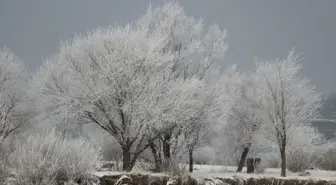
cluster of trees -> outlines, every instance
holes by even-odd
[[[321,103],[321,96],[299,72],[301,67],[299,56],[292,50],[286,58],[269,61],[258,61],[254,71],[240,72],[233,66],[222,72],[216,70],[218,62],[222,59],[228,48],[226,41],[226,30],[220,29],[218,25],[204,26],[202,20],[186,16],[184,10],[176,3],[166,3],[163,7],[149,8],[146,13],[133,23],[122,26],[117,26],[96,30],[63,43],[59,50],[54,56],[50,57],[32,79],[27,88],[24,84],[27,78],[21,61],[5,48],[0,54],[0,142],[27,122],[49,125],[62,129],[71,125],[95,124],[111,136],[122,149],[123,170],[130,171],[144,151],[150,150],[154,158],[157,170],[161,170],[172,162],[174,154],[183,150],[187,151],[190,161],[190,172],[193,168],[193,150],[215,135],[223,134],[230,145],[225,150],[235,149],[241,151],[241,157],[238,168],[240,172],[251,148],[265,140],[277,144],[282,162],[281,176],[286,176],[286,148],[293,142],[296,131],[311,127],[310,123],[317,118]]]
[[[286,148],[294,139],[299,130],[312,129],[311,122],[318,118],[322,102],[320,94],[314,91],[314,86],[309,84],[309,81],[300,76],[299,71],[301,67],[299,63],[299,56],[292,50],[286,58],[273,61],[266,61],[257,63],[256,70],[240,76],[232,76],[233,79],[239,79],[231,90],[232,97],[236,96],[234,104],[231,109],[226,127],[227,135],[232,136],[230,140],[236,142],[243,150],[237,171],[241,171],[246,157],[253,143],[265,142],[265,139],[278,145],[279,150],[282,162],[281,167],[281,175],[286,176]],[[314,129],[314,135],[318,136],[317,140],[322,141],[321,137]],[[309,134],[308,132],[302,132],[306,141]],[[312,143],[307,140],[304,144],[308,145]]]

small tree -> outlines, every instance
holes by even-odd
[[[212,105],[209,101],[209,105],[204,107],[207,109],[202,111],[203,114],[190,124],[189,128],[185,129],[184,132],[184,142],[186,146],[188,152],[189,164],[189,172],[193,172],[194,154],[195,149],[199,147],[206,146],[204,145],[209,144],[213,134],[216,132],[213,130],[215,125],[210,121],[216,121],[213,119],[218,118],[211,115],[210,116],[210,112],[212,113],[219,110],[215,109],[212,109],[211,106]],[[224,112],[221,113],[225,114]]]
[[[4,47],[0,52],[0,146],[3,141],[20,127],[24,122],[25,117],[24,112],[23,100],[25,83],[24,83],[27,78],[25,69],[21,60],[13,54],[11,52],[8,48]]]
[[[224,96],[228,96],[230,100],[228,108],[228,115],[226,120],[226,124],[223,125],[223,131],[226,139],[229,144],[230,149],[236,153],[241,151],[240,155],[240,159],[238,163],[238,167],[237,172],[241,172],[243,168],[246,158],[253,144],[255,144],[259,138],[257,137],[262,128],[261,100],[262,96],[260,94],[258,90],[258,85],[255,79],[255,73],[241,73],[236,70],[236,66],[233,66],[223,73],[224,74],[221,85],[224,87],[223,92],[225,92]]]
[[[281,176],[286,176],[286,148],[291,137],[295,137],[295,133],[290,133],[291,129],[303,124],[309,124],[319,116],[319,110],[321,106],[321,98],[320,94],[316,92],[314,86],[310,85],[309,81],[299,75],[299,71],[302,67],[299,63],[299,56],[295,54],[293,49],[285,59],[277,59],[274,61],[262,62],[258,64],[257,68],[258,82],[261,87],[261,92],[263,96],[263,105],[266,119],[271,125],[269,132],[270,138],[275,140],[279,147],[282,162],[281,167]]]

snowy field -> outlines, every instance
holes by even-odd
[[[200,178],[205,177],[216,177],[225,178],[236,177],[240,177],[244,179],[249,178],[259,178],[268,177],[277,178],[281,179],[280,174],[280,168],[269,168],[265,169],[264,173],[260,174],[249,174],[245,173],[247,168],[244,168],[242,173],[235,172],[238,167],[232,166],[207,165],[194,165],[194,169],[193,175]],[[286,179],[302,179],[302,180],[306,179],[319,180],[336,180],[336,171],[314,170],[308,170],[311,174],[311,176],[299,176],[298,173],[293,173],[287,170],[287,175]],[[126,174],[123,172],[119,172],[104,171],[100,172],[93,173],[96,175],[101,177],[101,176],[121,174]],[[166,174],[160,173],[152,173],[152,175],[157,176],[161,176]],[[139,172],[145,174],[149,174],[150,172]],[[136,171],[133,173],[140,173]]]
[[[207,177],[229,177],[236,176],[248,178],[251,177],[257,178],[264,177],[268,177],[281,178],[280,175],[280,168],[269,168],[265,169],[264,173],[260,174],[248,174],[244,172],[246,172],[246,168],[244,168],[242,173],[237,173],[236,171],[237,167],[233,166],[228,166],[206,165],[194,165],[194,169],[195,169],[194,173],[196,176]],[[308,170],[311,174],[311,176],[305,176],[307,177],[299,176],[298,177],[298,173],[293,173],[287,170],[287,177],[285,178],[291,179],[295,178],[300,179],[315,179],[332,180],[336,180],[336,171],[314,170]]]

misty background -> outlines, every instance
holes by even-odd
[[[336,130],[336,103],[336,89],[335,83],[336,75],[336,51],[335,47],[336,39],[335,35],[336,31],[335,11],[336,1],[330,0],[319,1],[313,0],[283,0],[279,1],[257,0],[250,1],[236,0],[179,0],[180,4],[184,7],[188,15],[203,17],[205,25],[215,23],[228,30],[228,39],[229,49],[224,60],[219,63],[223,68],[229,64],[237,64],[240,68],[249,69],[254,66],[254,58],[257,57],[268,60],[286,56],[291,48],[295,46],[297,52],[302,53],[303,63],[302,74],[309,79],[326,98],[325,105],[322,111],[323,118],[327,120],[316,123],[321,131],[331,138]],[[59,0],[55,1],[35,0],[0,0],[0,47],[5,45],[13,50],[15,54],[22,58],[30,73],[34,73],[41,65],[43,57],[47,57],[57,52],[60,42],[70,39],[77,33],[84,33],[99,27],[105,27],[115,24],[124,24],[135,20],[146,11],[150,2],[155,7],[165,2],[161,0],[118,0]]]

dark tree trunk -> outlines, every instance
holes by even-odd
[[[249,151],[249,147],[245,147],[241,156],[238,166],[237,172],[242,172],[242,170],[244,166],[247,155]]]
[[[193,171],[193,147],[190,147],[189,150],[189,172],[192,173]]]
[[[155,144],[153,143],[155,142],[151,142],[149,146],[153,155],[155,163],[155,167],[154,171],[157,172],[161,172],[162,170],[162,161],[160,156],[158,155]]]
[[[284,144],[283,144],[280,150],[281,154],[281,177],[286,177],[286,149]]]
[[[122,148],[123,156],[123,170],[128,172],[131,171],[132,168],[131,163],[131,154],[130,147],[124,147]]]
[[[170,146],[171,134],[169,133],[165,133],[163,137],[163,150],[164,158],[168,161],[170,161],[171,155],[171,144]]]
[[[247,168],[247,171],[245,172],[250,173],[254,173],[255,171],[255,170],[254,166],[255,168],[254,164],[255,162],[254,158],[248,158],[246,162],[247,166],[246,164]]]

